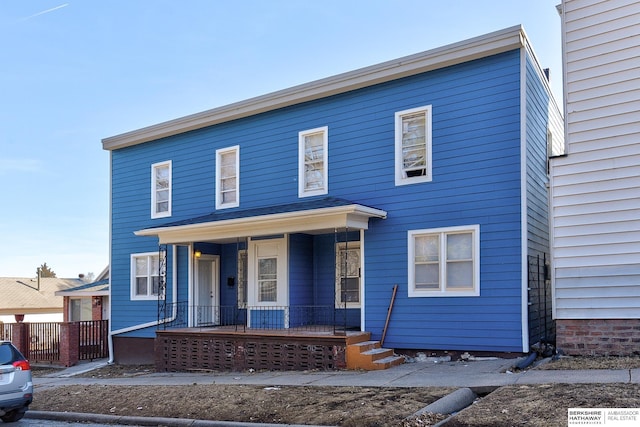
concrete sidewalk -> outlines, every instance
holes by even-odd
[[[64,385],[81,384],[126,385],[178,385],[201,384],[256,385],[352,386],[383,387],[450,387],[491,388],[513,384],[576,383],[640,383],[640,369],[600,370],[539,370],[533,369],[517,372],[512,368],[520,359],[491,359],[460,361],[425,361],[408,363],[382,371],[292,371],[176,373],[151,373],[128,377],[110,378],[84,378],[77,375],[105,365],[105,361],[83,364],[42,377],[34,378],[35,389]]]
[[[439,359],[430,359],[408,363],[382,371],[331,371],[237,372],[171,373],[159,373],[151,372],[128,377],[108,378],[86,378],[79,375],[106,365],[106,361],[86,363],[33,379],[35,391],[57,386],[98,384],[103,385],[181,385],[204,384],[277,386],[355,386],[378,387],[458,387],[455,392],[433,403],[444,413],[455,413],[471,403],[476,393],[487,392],[501,386],[515,384],[590,383],[640,383],[640,369],[602,370],[535,370],[516,371],[513,367],[522,359],[507,359],[487,358],[464,361],[451,361]],[[28,411],[26,417],[31,418],[56,420],[73,422],[90,421],[107,424],[112,423],[124,425],[162,425],[170,427],[196,426],[203,427],[278,426],[273,424],[259,424],[179,419],[128,417],[105,415]],[[455,396],[459,391],[463,397]],[[423,410],[433,410],[428,406]]]

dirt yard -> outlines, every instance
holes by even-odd
[[[272,387],[229,385],[159,386],[155,387],[90,385],[92,386],[69,386],[36,391],[32,410],[64,411],[120,415],[152,416],[269,423],[370,427],[376,426],[429,427],[446,418],[440,414],[427,414],[419,418],[405,419],[425,406],[452,391],[446,388],[300,387]],[[552,425],[566,425],[567,409],[573,407],[640,407],[640,384],[591,384],[571,385],[555,384],[551,385],[512,386],[503,387],[480,399],[473,405],[449,420],[446,427],[515,426],[546,427]],[[610,368],[625,369],[640,368],[640,357],[614,358],[566,358],[543,364],[535,369],[599,369]],[[141,375],[151,372],[152,368],[145,366],[109,366],[84,375],[97,378]],[[36,369],[34,375],[42,374]]]

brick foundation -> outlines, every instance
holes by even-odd
[[[556,343],[559,350],[568,355],[585,356],[617,356],[640,355],[640,319],[556,319]]]
[[[261,370],[333,370],[346,368],[346,358],[347,336],[301,336],[268,334],[264,335],[247,333],[224,333],[157,331],[155,346],[155,367],[158,372],[172,371],[210,370],[221,371],[241,371],[250,369]]]

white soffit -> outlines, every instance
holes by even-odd
[[[523,47],[527,41],[523,27],[519,25],[449,45],[367,67],[238,102],[107,138],[102,140],[104,150],[113,150],[138,144],[269,111],[358,89],[369,86],[477,59]]]

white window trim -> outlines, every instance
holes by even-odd
[[[395,185],[398,186],[432,181],[432,105],[424,106],[400,111],[395,113]],[[427,157],[425,166],[426,170],[426,174],[422,176],[410,177],[405,177],[403,169],[402,142],[402,118],[407,115],[414,114],[420,112],[424,112],[425,116],[425,133],[426,153]]]
[[[328,194],[328,126],[325,126],[299,132],[299,170],[298,181],[299,185],[298,190],[298,195],[300,198],[305,197]],[[305,142],[304,137],[316,133],[323,133],[323,183],[322,188],[314,190],[305,190]]]
[[[172,209],[172,161],[166,161],[157,163],[151,165],[151,219],[170,217]],[[157,212],[157,207],[156,200],[157,196],[156,181],[156,169],[164,166],[168,166],[169,170],[169,185],[168,192],[169,190],[168,203],[168,210],[165,212]]]
[[[408,297],[453,297],[476,296],[480,296],[480,225],[474,225],[430,229],[414,230],[408,230]],[[447,290],[443,282],[446,278],[446,258],[442,255],[446,253],[446,246],[442,244],[440,250],[440,289],[436,290],[415,290],[415,270],[414,266],[415,254],[414,236],[439,234],[443,236],[447,234],[461,233],[464,232],[471,232],[473,241],[473,289],[456,291],[454,290]]]
[[[136,259],[138,258],[145,257],[149,258],[154,257],[158,258],[159,263],[159,252],[147,252],[145,253],[139,253],[131,254],[130,269],[130,296],[131,300],[142,301],[151,301],[149,300],[157,301],[159,297],[157,294],[137,295],[136,292]],[[152,282],[149,282],[148,290],[152,290]],[[146,276],[149,278],[152,276],[148,275]],[[164,299],[164,296],[161,297]]]
[[[239,160],[240,154],[240,148],[239,144],[234,146],[228,147],[216,150],[215,184],[216,188],[215,195],[215,201],[216,209],[222,209],[238,207],[240,203],[240,194],[239,190],[240,184],[240,164]],[[236,187],[235,190],[235,201],[233,202],[223,203],[221,179],[221,163],[220,159],[223,154],[229,153],[230,152],[235,152]]]

